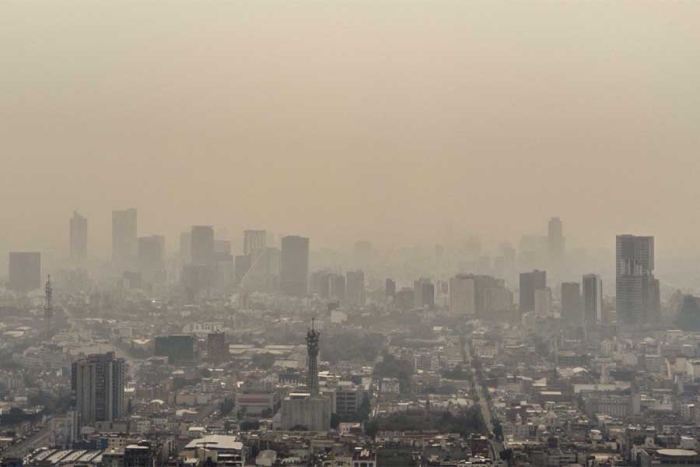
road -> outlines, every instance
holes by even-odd
[[[471,352],[470,346],[467,342],[464,346],[464,357],[468,364],[472,370],[472,381],[479,399],[479,402],[483,418],[488,430],[489,434],[493,434],[494,427],[491,409],[488,400],[485,396],[487,394],[488,388],[481,385],[476,373],[476,365],[474,365],[474,358]],[[503,443],[494,437],[490,440],[492,460],[499,462],[501,453],[504,449]]]
[[[4,458],[17,457],[24,457],[32,451],[40,447],[47,446],[49,445],[50,437],[50,422],[46,426],[30,437],[22,442],[12,446],[0,454],[0,457]]]

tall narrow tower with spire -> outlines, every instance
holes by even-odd
[[[52,325],[51,324],[53,316],[52,297],[53,290],[51,282],[50,275],[48,275],[47,281],[45,287],[45,302],[44,319],[46,327],[47,333],[47,337],[50,337]]]
[[[320,333],[315,330],[315,321],[313,318],[311,328],[308,330],[306,339],[307,345],[307,357],[308,363],[307,386],[308,390],[312,396],[318,396],[319,392],[318,362]]]
[[[320,334],[315,328],[315,321],[312,320],[311,326],[307,333],[306,339],[307,347],[307,379],[305,392],[293,392],[283,399],[281,407],[281,426],[283,431],[296,430],[319,432],[329,431],[332,411],[330,399],[320,392],[319,384],[318,363]]]

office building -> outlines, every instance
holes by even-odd
[[[554,217],[549,220],[548,227],[548,234],[547,241],[549,257],[550,261],[554,262],[558,262],[563,259],[565,246],[565,239],[563,235],[563,225],[561,220],[557,217]]]
[[[433,309],[435,306],[435,286],[428,278],[422,278],[414,282],[414,308],[419,309]]]
[[[389,299],[393,300],[396,294],[396,284],[394,280],[390,278],[387,278],[385,282],[385,295],[387,299]]]
[[[547,318],[552,316],[552,294],[550,288],[543,288],[541,289],[536,289],[534,294],[535,302],[534,312],[536,316],[540,317]]]
[[[584,323],[588,326],[595,326],[597,323],[610,321],[608,319],[604,319],[603,308],[602,283],[601,276],[594,274],[583,275],[583,317]]]
[[[147,282],[165,282],[165,236],[154,235],[153,236],[141,237],[138,238],[138,259],[139,269],[143,279]]]
[[[221,332],[207,334],[207,352],[209,361],[215,363],[221,363],[229,361],[229,350],[228,345],[226,342],[225,333]]]
[[[76,210],[69,222],[69,236],[70,258],[73,265],[83,265],[87,259],[88,229],[88,223],[87,218],[83,217]]]
[[[363,306],[365,303],[365,276],[363,270],[347,271],[346,294],[346,301],[348,305],[355,306]]]
[[[648,236],[620,235],[616,237],[616,301],[617,321],[622,324],[640,324],[655,321],[659,318],[660,309],[659,288],[658,282],[653,276],[654,264],[654,237]]]
[[[267,232],[264,230],[244,230],[244,255],[250,255],[256,252],[260,252],[264,251],[267,247]]]
[[[9,274],[8,289],[22,293],[26,293],[30,291],[41,287],[41,254],[37,252],[9,252]]]
[[[449,284],[449,308],[452,313],[461,315],[472,316],[476,315],[476,287],[474,277],[470,275],[460,274],[450,279]]]
[[[187,335],[183,334],[179,335],[160,336],[155,338],[154,356],[167,357],[170,364],[179,364],[192,362],[194,359],[194,339],[192,335]]]
[[[124,359],[116,358],[114,353],[91,355],[72,363],[71,384],[76,400],[76,409],[79,427],[94,426],[96,422],[110,422],[122,418],[126,412],[126,405],[124,397],[125,379],[125,364]]]
[[[290,296],[304,297],[308,292],[309,256],[309,239],[304,237],[296,236],[286,236],[282,238],[281,245],[280,286],[283,294]]]
[[[134,266],[135,261],[137,254],[138,243],[137,238],[137,210],[132,208],[125,210],[116,210],[112,212],[112,261],[119,269],[128,269]]]
[[[191,263],[198,265],[211,265],[214,261],[215,244],[214,235],[214,231],[212,226],[192,226],[191,231]]]
[[[280,250],[276,248],[266,248],[258,254],[254,254],[236,257],[236,282],[242,291],[247,292],[260,292],[271,293],[279,290],[280,260]],[[239,267],[239,260],[241,263]]]
[[[234,262],[234,280],[236,284],[240,284],[241,282],[252,266],[252,255],[236,255]]]
[[[545,289],[547,286],[546,275],[546,271],[533,270],[535,271],[520,274],[519,287],[519,305],[521,313],[533,312],[535,309],[535,291],[539,289]]]
[[[579,325],[583,324],[583,312],[581,290],[581,284],[574,282],[565,282],[561,284],[561,320],[570,325]]]

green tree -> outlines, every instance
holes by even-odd
[[[268,352],[254,355],[252,359],[252,363],[258,368],[267,370],[273,367],[276,359],[274,355]]]

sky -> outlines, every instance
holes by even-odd
[[[0,3],[0,254],[9,250],[67,251],[68,219],[76,209],[90,219],[90,251],[109,256],[111,210],[132,207],[139,209],[139,235],[165,234],[174,248],[178,234],[192,224],[212,224],[229,237],[249,227],[311,237],[312,247],[344,248],[361,238],[385,248],[456,241],[477,233],[487,242],[517,241],[522,234],[545,234],[548,217],[561,216],[569,246],[614,248],[615,233],[655,234],[659,248],[671,250],[698,249],[700,177],[700,2],[598,1],[594,2],[386,1],[194,1],[8,0]]]

